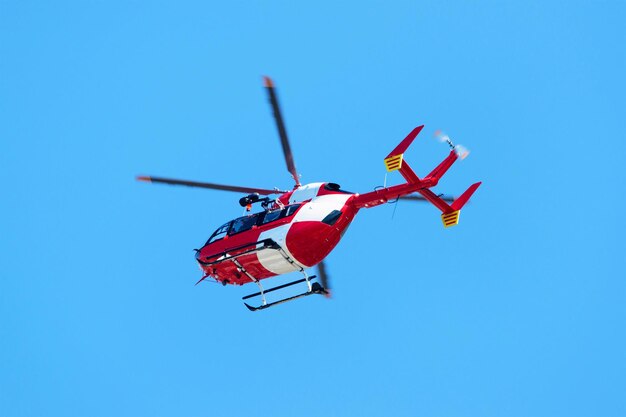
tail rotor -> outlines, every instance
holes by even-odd
[[[452,141],[449,136],[440,130],[437,130],[434,135],[440,142],[444,142],[448,144],[451,149],[455,152],[460,159],[465,159],[469,155],[470,151],[465,147],[461,145],[455,145]]]

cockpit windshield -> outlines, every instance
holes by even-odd
[[[246,231],[252,228],[257,222],[258,218],[258,214],[254,214],[248,216],[242,217],[234,220],[232,227],[229,233],[230,235]]]
[[[262,223],[265,224],[276,220],[280,218],[281,214],[281,210],[280,209],[266,212]]]
[[[209,239],[206,244],[208,245],[208,244],[221,239],[226,235],[229,229],[232,222],[228,222],[220,227],[213,233]]]
[[[266,224],[280,219],[292,216],[302,204],[294,204],[284,207],[284,208],[266,212],[264,218],[263,216],[262,224]]]

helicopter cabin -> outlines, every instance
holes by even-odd
[[[261,212],[241,217],[228,222],[223,225],[216,230],[207,241],[204,246],[211,244],[226,237],[230,237],[249,230],[255,227],[266,229],[266,224],[268,228],[277,225],[280,220],[286,220],[295,214],[301,204],[293,204],[280,209]]]

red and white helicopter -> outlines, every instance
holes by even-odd
[[[288,169],[295,182],[293,189],[288,191],[235,186],[156,177],[138,176],[138,180],[151,182],[247,193],[239,202],[249,212],[253,204],[260,203],[263,210],[227,222],[215,230],[203,247],[196,249],[196,259],[204,274],[198,283],[210,278],[225,285],[240,285],[255,282],[260,290],[243,298],[261,297],[261,305],[257,307],[244,303],[252,312],[313,294],[331,295],[323,260],[335,247],[360,209],[374,207],[400,198],[428,201],[441,211],[444,226],[449,227],[458,224],[460,211],[482,182],[474,183],[457,199],[441,196],[430,190],[458,158],[464,158],[468,152],[463,147],[454,145],[446,135],[439,135],[451,148],[449,155],[424,178],[419,178],[403,158],[404,153],[424,126],[415,127],[384,160],[387,171],[399,171],[406,182],[399,185],[378,188],[373,191],[361,194],[342,190],[338,184],[319,182],[302,185],[299,180],[273,83],[269,77],[263,78],[272,108]],[[260,282],[265,279],[296,271],[300,272],[304,278],[265,290]],[[305,292],[272,302],[267,301],[266,294],[297,284],[307,285]],[[308,276],[305,269],[318,265],[319,282],[311,282],[317,276]]]

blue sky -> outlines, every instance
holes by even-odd
[[[0,2],[0,175],[3,180],[0,228],[0,416],[225,416],[258,414],[314,416],[621,416],[626,415],[626,287],[624,273],[622,206],[625,202],[625,145],[626,3],[619,1],[533,1],[279,2],[4,2]],[[435,191],[456,195],[476,180],[484,181],[455,228],[444,230],[433,206],[406,203],[362,211],[328,261],[336,295],[332,301],[312,297],[252,315],[241,306],[240,297],[255,289],[193,284],[201,277],[192,253],[220,223],[241,214],[237,194],[135,183],[137,173],[264,187],[291,186],[260,79],[265,73],[275,79],[302,182],[334,181],[351,190],[364,192],[384,182],[383,158],[415,125],[427,125],[405,156],[419,175],[429,172],[448,152],[431,135],[439,128],[472,150],[470,157],[452,168]]]

